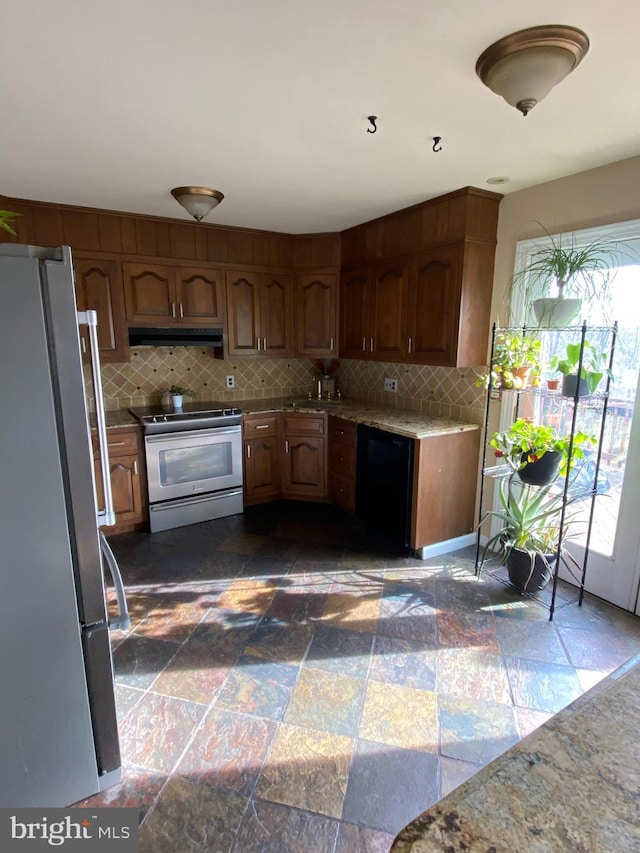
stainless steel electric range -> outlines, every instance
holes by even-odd
[[[151,533],[243,512],[241,410],[218,402],[185,403],[179,410],[168,406],[154,406],[129,409],[143,427],[148,481],[150,525]]]

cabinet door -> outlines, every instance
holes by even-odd
[[[266,436],[244,440],[244,505],[251,505],[277,499],[280,495],[280,451],[281,443],[278,436]]]
[[[257,274],[231,271],[226,271],[227,324],[228,350],[229,355],[257,355],[258,351],[260,334],[259,320],[260,300],[259,296],[260,286]]]
[[[283,357],[291,357],[293,353],[293,284],[291,276],[286,274],[260,274],[260,312],[259,333],[260,341],[259,346],[262,356]]]
[[[285,436],[283,460],[283,493],[285,497],[301,497],[322,499],[326,498],[326,441],[325,437],[303,436]]]
[[[405,352],[405,325],[408,271],[404,264],[392,265],[385,264],[375,267],[371,287],[372,291],[369,336],[368,346],[371,357],[383,361],[403,361]]]
[[[411,266],[407,320],[407,330],[410,350],[406,359],[412,362],[439,365],[456,365],[457,334],[460,294],[460,250],[455,247],[445,247],[418,255],[413,260]]]
[[[370,357],[369,352],[369,303],[370,271],[366,269],[361,269],[343,273],[341,287],[341,319],[340,352],[341,357],[366,359]]]
[[[150,326],[170,326],[178,324],[174,274],[174,268],[167,266],[124,262],[123,269],[127,320],[131,325]]]
[[[224,319],[224,279],[222,270],[188,267],[180,267],[175,269],[176,285],[177,307],[178,318],[181,324],[199,327],[205,327],[222,324]]]
[[[136,524],[144,520],[144,509],[138,455],[113,456],[110,459],[110,469],[114,509],[116,516],[116,528],[104,528],[107,534],[117,532],[120,527]],[[103,506],[103,499],[100,462],[96,458],[94,462],[99,506]]]
[[[94,260],[74,257],[74,270],[77,307],[81,311],[96,310],[98,318],[98,344],[102,363],[113,362],[128,362],[129,356],[128,335],[124,311],[124,298],[120,266],[115,260]],[[86,327],[81,327],[83,353],[88,359],[89,345]]]
[[[337,301],[338,291],[336,274],[306,274],[296,276],[296,355],[303,357],[337,357]]]

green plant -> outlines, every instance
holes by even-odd
[[[477,381],[478,386],[519,390],[527,386],[527,382],[536,385],[541,371],[541,341],[520,331],[514,332],[504,330],[496,333],[493,351],[493,358],[490,371]],[[524,369],[529,369],[526,377],[518,374]]]
[[[579,565],[564,546],[564,540],[571,535],[571,525],[578,519],[567,514],[562,518],[563,504],[568,507],[572,501],[564,502],[564,496],[552,483],[542,487],[527,485],[517,479],[517,472],[513,471],[508,477],[501,480],[498,491],[500,508],[486,513],[482,519],[481,524],[488,518],[497,518],[501,523],[500,529],[487,542],[483,550],[482,564],[486,560],[488,552],[500,551],[501,562],[506,563],[513,549],[525,552],[530,558],[530,579],[533,573],[536,557],[540,558],[551,573],[549,556],[559,554],[566,564],[571,563],[579,569]]]
[[[180,395],[193,396],[194,392],[191,390],[178,385],[171,385],[165,393],[172,395]]]
[[[577,460],[584,458],[583,447],[588,444],[594,445],[597,439],[578,430],[574,435],[572,443],[570,436],[559,437],[554,427],[543,425],[535,425],[524,419],[517,419],[508,430],[495,432],[490,440],[490,445],[494,450],[496,457],[501,458],[516,472],[523,469],[528,463],[536,462],[548,451],[554,451],[560,454],[558,473],[565,477],[569,467],[573,468]],[[569,454],[571,450],[571,457],[569,466]]]
[[[546,242],[536,247],[523,267],[515,273],[508,287],[507,299],[509,300],[517,287],[527,307],[535,298],[553,296],[552,289],[557,287],[557,299],[562,300],[568,297],[582,300],[589,304],[599,303],[606,310],[608,290],[616,272],[626,254],[622,243],[612,240],[599,238],[583,244],[575,234],[552,234],[538,222],[547,238]]]
[[[580,378],[586,381],[590,394],[594,393],[603,376],[607,375],[613,379],[613,375],[608,367],[608,353],[600,351],[588,341],[584,340],[582,347],[580,342],[567,344],[565,357],[553,356],[550,362],[552,368],[565,375],[577,375],[580,369]],[[582,348],[582,364],[580,367],[580,358]]]
[[[3,230],[15,236],[16,236],[16,232],[13,229],[9,223],[11,220],[17,218],[23,214],[4,210],[0,210],[0,230]]]

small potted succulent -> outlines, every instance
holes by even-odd
[[[494,433],[489,444],[494,450],[496,457],[504,460],[523,482],[534,485],[544,485],[553,481],[558,475],[563,476],[567,474],[569,467],[573,468],[577,460],[584,458],[584,445],[596,444],[596,438],[579,431],[575,433],[572,443],[569,436],[561,437],[552,426],[542,425],[535,425],[522,418],[515,421],[508,430]],[[572,455],[569,461],[569,451]]]
[[[563,374],[562,389],[562,394],[570,398],[589,396],[594,394],[602,378],[606,375],[613,379],[612,374],[608,366],[608,354],[600,351],[586,339],[582,343],[567,343],[565,357],[553,356],[550,363],[552,368]],[[582,349],[582,363],[580,363],[581,351]]]
[[[188,389],[178,385],[171,385],[169,389],[164,393],[170,394],[172,406],[176,409],[181,408],[183,404],[183,400],[184,396],[193,396],[194,392]]]

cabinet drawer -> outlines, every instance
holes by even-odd
[[[243,434],[245,438],[256,437],[277,434],[279,430],[279,414],[270,415],[246,417],[243,418]]]
[[[355,513],[355,479],[350,479],[334,473],[329,473],[329,494],[331,501],[342,508],[346,511],[351,513]]]
[[[334,442],[339,442],[355,448],[357,443],[357,424],[343,419],[331,416],[329,420],[328,430],[329,434],[330,444]]]
[[[109,454],[112,457],[138,453],[138,436],[137,431],[133,431],[120,429],[112,429],[107,431],[107,439]],[[92,445],[94,456],[98,454],[98,438],[96,434],[92,434]]]
[[[356,472],[356,448],[348,445],[330,441],[329,446],[329,471],[337,473],[344,477],[355,480]]]
[[[322,415],[303,415],[296,414],[292,415],[283,415],[284,425],[284,431],[286,435],[324,435],[326,427],[326,416]]]

